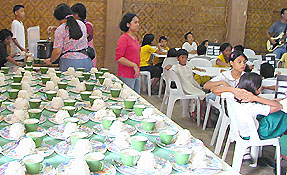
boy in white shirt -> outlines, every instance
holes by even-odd
[[[194,34],[190,32],[189,32],[184,35],[185,41],[186,42],[182,45],[182,49],[183,49],[187,50],[189,54],[196,54],[197,52],[197,45],[195,41],[194,43]]]

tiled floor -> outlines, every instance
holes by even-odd
[[[203,131],[202,128],[202,123],[200,127],[197,127],[196,124],[191,121],[191,118],[183,118],[181,114],[182,109],[179,102],[177,102],[173,111],[172,120],[176,122],[178,124],[183,128],[189,129],[192,135],[202,140],[207,147],[211,150],[214,151],[215,146],[209,146],[210,142],[213,132],[214,128],[207,128],[207,129]],[[244,162],[242,167],[241,170],[241,174],[246,175],[270,175],[274,174],[273,172],[273,168],[272,168],[265,166],[258,166],[255,168],[250,167],[248,163],[249,162]],[[158,97],[154,95],[150,97],[149,97],[144,93],[140,94],[151,103],[159,109],[161,104],[162,98],[156,98]],[[263,156],[266,157],[273,157],[275,148],[271,147],[268,147],[263,150]],[[234,144],[231,144],[227,157],[226,161],[230,166],[232,161],[233,156]],[[286,167],[286,161],[282,161],[282,166]],[[166,111],[166,106],[164,109],[164,114]],[[222,147],[222,151],[220,157],[222,156],[223,149]]]

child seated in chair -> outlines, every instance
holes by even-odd
[[[200,86],[194,79],[192,70],[204,71],[206,71],[195,67],[190,63],[187,64],[187,62],[188,52],[184,49],[179,49],[177,52],[177,58],[179,62],[179,64],[175,65],[168,65],[164,68],[167,70],[171,70],[175,72],[178,76],[182,86],[184,93],[191,95],[197,95],[200,100],[201,106],[201,116],[205,115],[204,114],[203,99],[205,98],[205,94],[201,87]],[[197,120],[196,119],[195,113],[194,111],[192,117],[193,121]]]

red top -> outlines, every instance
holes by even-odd
[[[141,47],[136,37],[134,40],[131,36],[125,33],[121,35],[118,41],[116,51],[116,60],[119,60],[122,56],[132,62],[136,63],[138,66],[139,68],[140,64],[140,55]],[[126,66],[120,63],[118,63],[118,74],[117,72],[118,77],[129,78],[135,78],[134,75],[135,73],[133,68],[131,67]]]

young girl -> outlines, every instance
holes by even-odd
[[[218,57],[216,61],[216,67],[228,67],[226,68],[230,67],[229,61],[228,59],[232,51],[232,47],[230,43],[225,43],[220,46],[220,50],[221,54]]]
[[[190,32],[186,33],[184,36],[185,42],[182,46],[182,50],[183,49],[187,50],[189,54],[196,54],[197,52],[197,45],[199,45],[195,42],[194,41],[194,34]]]
[[[218,95],[222,92],[230,92],[234,93],[235,97],[241,100],[241,104],[249,111],[254,120],[255,124],[258,129],[258,133],[261,139],[266,139],[278,137],[284,134],[287,129],[287,114],[281,111],[282,105],[276,100],[271,100],[264,98],[258,96],[262,88],[262,81],[261,76],[255,73],[252,72],[243,74],[241,77],[237,88],[231,88],[227,89],[227,88],[223,91],[216,87],[212,89],[212,92]],[[240,133],[242,137],[248,137],[248,130],[242,129],[244,133]]]
[[[151,46],[154,39],[154,35],[152,34],[146,34],[143,39],[142,44],[140,55],[140,70],[143,71],[149,71],[151,74],[151,78],[155,78],[154,79],[151,86],[154,87],[158,81],[160,77],[162,72],[162,68],[160,67],[156,67],[151,64],[152,63],[151,56],[152,53],[158,53],[156,54],[166,55],[167,53],[168,52],[163,52],[155,49]],[[155,91],[153,90],[153,95]]]
[[[186,94],[195,95],[197,95],[201,101],[201,114],[203,114],[204,113],[203,100],[205,98],[205,94],[201,87],[199,85],[194,79],[192,70],[195,70],[204,71],[204,70],[196,68],[190,63],[187,64],[188,52],[184,49],[179,49],[177,52],[177,58],[179,62],[179,64],[171,66],[172,65],[168,65],[164,68],[167,70],[171,70],[175,72],[178,76],[182,86],[183,90]],[[195,111],[192,116],[193,121],[196,121],[196,115]]]

